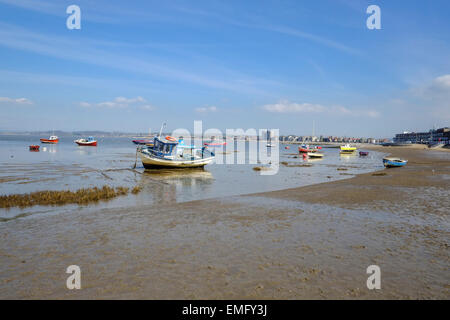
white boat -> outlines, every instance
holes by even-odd
[[[324,154],[315,152],[309,152],[307,153],[308,157],[313,158],[323,158]]]
[[[215,155],[205,147],[197,148],[194,146],[186,146],[181,140],[177,142],[173,137],[167,136],[164,141],[159,137],[155,137],[153,146],[139,146],[137,149],[137,154],[139,155],[143,165],[146,169],[161,168],[190,168],[203,167],[211,162],[215,159]]]

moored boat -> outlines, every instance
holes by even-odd
[[[181,139],[178,143],[174,137],[167,136],[164,141],[159,137],[154,137],[153,147],[147,146],[139,146],[137,152],[145,169],[162,168],[190,168],[203,167],[213,161],[215,157],[214,153],[208,150],[207,147],[197,148],[192,145],[185,145]]]
[[[384,159],[383,157],[383,162],[384,166],[388,168],[393,167],[401,167],[406,165],[408,161],[406,160],[395,157],[385,157]]]
[[[210,147],[218,146],[222,146],[227,144],[227,143],[223,141],[224,142],[216,141],[207,141],[209,142],[205,142],[204,145],[207,146],[212,146]]]
[[[40,140],[41,143],[53,144],[57,144],[59,142],[59,138],[56,136],[53,135],[48,138],[50,139],[46,139],[42,138]]]
[[[309,152],[307,153],[308,157],[313,158],[323,158],[324,154],[315,152]]]
[[[316,152],[317,150],[318,149],[312,148],[311,149],[309,145],[302,145],[298,148],[299,152],[299,153],[303,153]]]
[[[80,146],[97,146],[97,139],[96,141],[93,137],[89,137],[86,139],[80,139],[73,141]]]
[[[29,148],[30,151],[39,151],[40,147],[39,145],[30,145]]]
[[[346,144],[342,146],[340,146],[341,153],[342,152],[344,152],[351,153],[357,150],[357,148],[355,147],[350,146],[350,144]]]
[[[369,152],[361,151],[359,153],[360,156],[368,156]]]
[[[139,145],[144,145],[152,143],[152,141],[147,139],[139,139],[135,140],[132,140],[133,143]]]

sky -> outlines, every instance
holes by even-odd
[[[314,126],[316,135],[355,136],[386,138],[403,131],[427,131],[434,126],[450,126],[450,2],[446,0],[421,1],[341,0],[290,1],[242,0],[151,1],[83,0],[0,0],[0,130],[34,131],[39,130],[96,130],[130,132],[158,131],[162,122],[167,122],[167,129],[185,128],[192,130],[194,120],[203,120],[203,128],[279,129],[281,134],[311,135]],[[68,29],[66,8],[74,3],[81,9],[81,29]],[[366,12],[368,5],[378,5],[381,13],[381,29],[368,29],[366,23],[370,15]]]

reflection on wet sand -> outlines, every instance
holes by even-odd
[[[48,145],[50,146],[45,146],[41,148],[41,150],[42,152],[55,153],[59,150],[58,149],[56,145]]]
[[[196,192],[212,184],[214,180],[213,175],[209,171],[202,169],[167,169],[165,170],[157,169],[145,170],[141,176],[141,180],[138,185],[145,190],[149,190],[152,194],[156,202],[161,203],[174,203],[178,201],[176,196],[180,191],[187,190],[191,192]]]
[[[75,152],[80,155],[88,155],[97,154],[97,150],[98,150],[96,147],[92,147],[78,146]]]

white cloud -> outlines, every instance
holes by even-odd
[[[116,108],[121,108],[138,107],[142,109],[149,110],[155,109],[150,105],[149,105],[145,99],[139,96],[135,98],[128,98],[119,96],[121,97],[117,97],[111,101],[106,101],[97,103],[81,102],[78,104],[82,107],[93,107]]]
[[[327,109],[323,106],[318,104],[302,103],[301,104],[297,103],[290,102],[286,100],[282,100],[275,104],[268,104],[262,107],[263,109],[270,112],[281,113],[298,113],[309,112],[307,113],[316,112],[322,112]]]
[[[435,89],[440,90],[450,91],[450,74],[441,76],[435,78],[431,86],[431,88]]]
[[[29,105],[34,104],[29,99],[25,98],[14,98],[4,97],[0,97],[0,103],[4,102],[5,103],[9,103],[23,105]]]
[[[328,113],[337,115],[358,116],[365,116],[375,118],[380,116],[379,112],[372,110],[352,110],[342,106],[333,106],[329,107],[318,104],[304,103],[299,103],[291,102],[287,100],[281,100],[280,102],[273,104],[268,104],[263,106],[262,109],[269,112],[276,113],[290,113],[288,114],[297,113]]]
[[[200,107],[195,109],[196,112],[202,113],[213,112],[217,112],[218,110],[219,109],[215,106],[212,106],[208,107]]]

